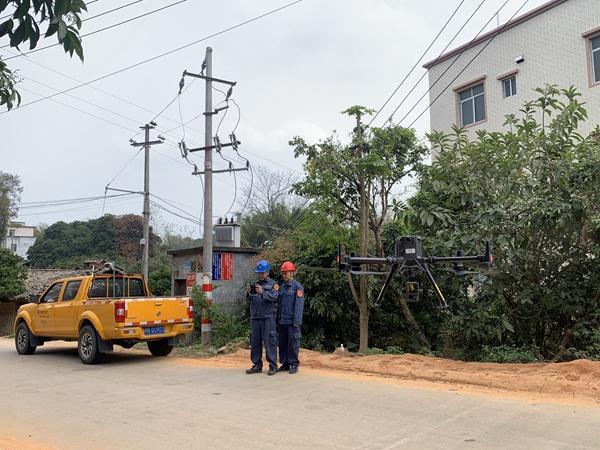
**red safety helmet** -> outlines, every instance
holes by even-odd
[[[290,261],[285,261],[281,266],[281,272],[295,272],[296,270],[296,266]]]

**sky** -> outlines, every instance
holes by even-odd
[[[274,14],[134,68],[46,100],[0,115],[0,170],[20,176],[23,188],[18,219],[32,225],[97,218],[104,214],[142,214],[143,197],[136,194],[82,203],[46,205],[50,201],[104,196],[106,187],[134,191],[143,190],[144,156],[129,144],[129,139],[144,140],[138,128],[154,118],[159,127],[150,133],[153,140],[161,133],[167,141],[150,149],[150,191],[154,202],[171,211],[152,206],[152,224],[158,231],[168,229],[197,238],[202,232],[192,217],[202,217],[202,179],[191,174],[194,168],[182,159],[177,143],[183,139],[190,148],[204,145],[204,81],[187,78],[185,92],[177,96],[182,71],[199,72],[208,45],[213,49],[213,77],[237,81],[232,97],[240,109],[233,106],[215,116],[213,129],[224,142],[235,127],[241,156],[249,160],[254,171],[268,170],[283,171],[300,178],[303,161],[295,159],[288,141],[296,135],[315,143],[336,131],[343,139],[351,130],[354,123],[340,112],[355,103],[378,110],[420,57],[461,1],[455,0],[304,0]],[[85,63],[70,57],[56,47],[6,61],[11,68],[18,70],[23,104],[111,73],[182,46],[290,3],[293,0],[222,0],[218,2],[190,0],[83,39]],[[171,4],[177,0],[95,0],[83,19],[132,3],[120,10],[83,22],[82,34],[97,30]],[[455,17],[372,126],[381,126],[425,71],[421,64],[436,58],[482,0],[465,0]],[[240,187],[251,182],[250,172],[231,174],[214,174],[214,218],[239,210],[244,203]],[[450,47],[455,47],[472,39],[506,0],[487,0]],[[401,118],[428,88],[427,76],[393,117]],[[509,0],[499,17],[501,24],[522,6],[524,0]],[[413,125],[421,137],[428,131],[429,117],[427,112]],[[426,98],[402,124],[408,126],[429,105]],[[227,148],[221,153],[241,168],[246,163]],[[522,13],[543,4],[545,0],[529,0]],[[214,153],[215,169],[224,169],[229,164]],[[191,163],[203,168],[203,155],[194,152]],[[3,59],[13,56],[14,49],[0,48]],[[214,104],[220,103],[224,95],[214,90]],[[40,47],[55,42],[51,39],[40,41]],[[497,26],[495,18],[485,31]],[[0,47],[8,42],[2,37]]]

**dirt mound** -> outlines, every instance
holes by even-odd
[[[572,400],[600,405],[600,362],[581,360],[565,363],[500,364],[492,363],[471,363],[410,354],[402,355],[378,355],[349,357],[337,354],[324,354],[306,350],[301,350],[301,365],[312,369],[369,375],[396,379],[477,388],[489,391],[517,392],[531,394],[536,397],[553,397],[559,400]],[[211,358],[205,363],[222,367],[246,367],[249,362],[249,350],[240,349],[230,354]]]

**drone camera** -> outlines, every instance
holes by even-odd
[[[404,286],[403,293],[405,295],[408,302],[418,302],[421,291],[419,282],[415,281],[406,281]]]

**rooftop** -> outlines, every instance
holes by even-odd
[[[505,32],[535,17],[540,15],[557,6],[569,0],[551,0],[542,5],[522,15],[517,17],[502,25],[480,36],[465,44],[454,49],[423,65],[424,68],[429,69],[440,63],[445,61],[466,50],[474,47],[498,34]]]

